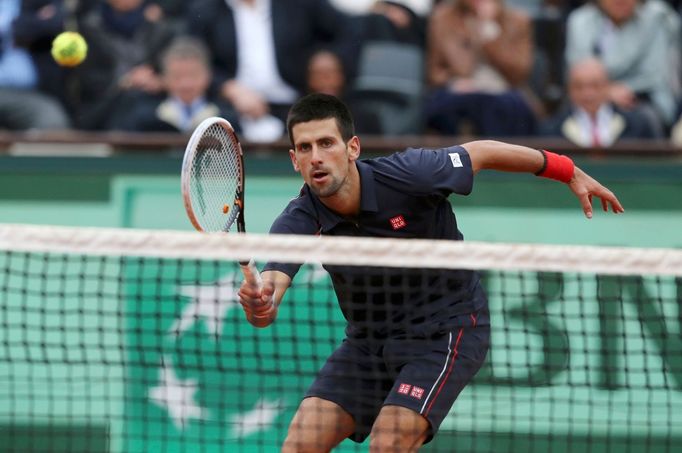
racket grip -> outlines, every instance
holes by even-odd
[[[249,260],[251,261],[245,262],[240,262],[240,266],[245,279],[249,284],[254,286],[258,288],[262,288],[262,279],[253,259]]]

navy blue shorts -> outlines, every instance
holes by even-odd
[[[380,344],[348,338],[334,351],[320,371],[305,397],[317,397],[336,403],[354,418],[357,430],[349,437],[356,442],[362,442],[370,433],[375,420],[384,405],[395,405],[408,408],[420,414],[428,420],[431,429],[426,442],[431,440],[459,394],[479,370],[484,361],[489,347],[490,327],[488,312],[486,308],[475,314],[463,315],[450,332],[429,338],[390,338]]]

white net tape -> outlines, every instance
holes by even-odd
[[[92,255],[134,256],[212,260],[246,260],[254,257],[257,261],[308,262],[372,266],[550,271],[629,275],[657,275],[682,276],[682,250],[674,249],[515,244],[371,238],[244,234],[236,233],[205,233],[159,230],[119,229],[0,224],[0,250],[64,253]]]

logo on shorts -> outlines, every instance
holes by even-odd
[[[406,221],[402,215],[398,215],[390,219],[390,222],[393,229],[396,230],[403,228],[407,225]]]
[[[422,398],[424,393],[424,389],[420,387],[411,385],[412,384],[401,383],[397,391],[399,394],[408,395],[413,398],[420,399]]]
[[[397,391],[398,391],[398,393],[406,395],[410,394],[410,391],[412,387],[410,384],[407,384],[401,383]]]
[[[416,386],[413,386],[410,396],[419,399],[421,399],[424,393],[424,389]]]

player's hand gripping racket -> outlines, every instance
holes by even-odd
[[[244,193],[245,179],[242,149],[236,134],[230,123],[223,118],[211,117],[201,122],[193,132],[185,150],[181,174],[181,186],[184,203],[188,217],[196,230],[204,232],[228,232],[236,221],[238,232],[245,232],[244,207]],[[239,262],[247,283],[262,289],[261,278],[253,260]]]

